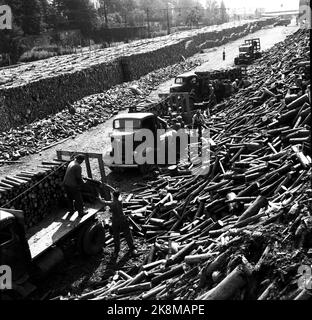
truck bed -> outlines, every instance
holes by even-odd
[[[71,217],[66,209],[59,209],[54,213],[50,215],[35,227],[29,229],[26,235],[28,241],[32,259],[37,258],[48,249],[59,241],[82,225],[91,218],[98,212],[103,208],[103,204],[99,201],[94,204],[87,204],[85,209],[88,213],[80,219],[78,216],[78,212],[75,212]]]

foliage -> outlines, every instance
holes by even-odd
[[[51,46],[35,47],[29,51],[24,52],[18,61],[23,62],[28,62],[45,59],[55,56],[70,54],[74,52],[73,48],[69,47],[65,47],[53,45],[49,45]]]
[[[10,53],[13,61],[17,61],[18,57],[25,51],[29,50],[18,45],[18,39],[22,37],[27,37],[31,35],[40,35],[48,31],[57,44],[60,35],[59,31],[71,29],[79,29],[86,40],[90,39],[99,40],[101,31],[107,27],[133,26],[147,26],[149,23],[151,35],[160,35],[166,33],[168,22],[171,30],[181,30],[188,27],[198,26],[200,24],[210,25],[223,23],[228,21],[228,16],[226,10],[226,6],[223,0],[206,0],[206,5],[204,9],[199,0],[98,0],[100,8],[93,5],[95,0],[0,0],[0,5],[3,1],[11,7],[13,12],[13,30],[4,30],[0,32],[0,53]],[[49,55],[51,54],[49,50],[42,50],[39,56]],[[35,54],[28,52],[25,57],[33,58]]]

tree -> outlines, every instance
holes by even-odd
[[[23,1],[22,10],[23,10],[22,21],[22,28],[25,34],[32,35],[37,35],[41,33],[42,29],[42,9],[41,4],[39,0],[26,0],[28,1]]]
[[[229,21],[229,17],[226,11],[226,7],[223,0],[222,0],[220,6],[220,17],[221,23],[225,23]]]
[[[83,34],[88,36],[99,26],[98,13],[92,5],[89,0],[55,0],[54,3],[58,11],[65,18],[67,22],[67,26],[72,28],[76,28],[80,29]]]
[[[132,10],[129,14],[128,22],[130,26],[143,25],[145,20],[146,20],[146,13],[144,10],[136,8],[137,9]]]
[[[41,1],[42,13],[42,26],[43,30],[56,29],[58,28],[58,25],[62,23],[62,20],[64,23],[64,20],[57,10],[56,6],[54,6],[54,0],[53,1],[43,0],[39,0]]]
[[[220,9],[217,2],[214,0],[207,0],[206,2],[206,6],[205,23],[208,25],[213,25],[221,23],[220,13]]]
[[[202,13],[199,7],[195,7],[197,8],[191,9],[191,10],[188,14],[186,18],[186,24],[191,27],[195,25],[196,27],[199,24],[200,20],[202,17]]]

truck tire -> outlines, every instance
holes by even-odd
[[[79,252],[84,255],[89,256],[95,255],[101,252],[105,244],[106,236],[104,227],[99,223],[95,223],[93,222],[88,224],[82,229],[81,230],[79,234],[77,243]]]

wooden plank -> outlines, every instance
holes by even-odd
[[[89,159],[95,158],[96,159],[98,158],[100,154],[94,153],[77,152],[69,151],[58,150],[57,153],[57,155],[60,155],[60,161],[62,158],[62,156],[70,156],[70,157],[74,155],[82,154],[89,157]]]
[[[92,172],[90,163],[89,159],[89,155],[87,154],[85,154],[85,161],[86,167],[88,178],[92,179]]]
[[[28,241],[32,258],[34,259],[36,258],[64,237],[68,235],[91,218],[98,212],[102,209],[103,205],[98,201],[95,205],[86,205],[86,211],[88,212],[81,220],[78,216],[78,212],[75,212],[71,217],[68,212],[64,210],[61,210],[57,213],[50,216],[35,227],[30,229],[27,234]]]
[[[98,158],[98,162],[100,170],[101,178],[101,180],[103,184],[107,182],[106,180],[105,169],[104,163],[102,155],[101,154]]]

